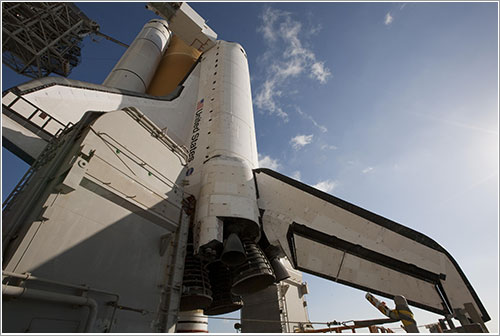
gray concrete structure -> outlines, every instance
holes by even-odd
[[[66,332],[145,332],[174,331],[182,281],[184,254],[189,220],[182,208],[183,191],[180,186],[184,170],[185,154],[139,112],[132,110],[105,113],[88,112],[78,126],[60,134],[41,155],[34,165],[36,169],[22,193],[10,200],[4,215],[4,266],[4,271],[20,274],[30,274],[51,280],[23,279],[4,273],[3,319],[5,332],[31,332],[56,331],[59,327]]]

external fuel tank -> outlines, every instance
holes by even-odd
[[[155,96],[165,96],[174,90],[188,74],[197,61],[201,54],[201,52],[194,48],[189,46],[176,35],[173,35],[166,51],[159,64],[146,92],[147,94]]]

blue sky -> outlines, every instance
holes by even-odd
[[[498,331],[498,8],[496,3],[190,3],[204,17],[220,39],[240,42],[247,52],[250,68],[260,163],[428,235],[447,249],[459,263],[494,320],[487,324],[491,331]],[[364,293],[305,274],[304,279],[309,285],[308,305],[311,321],[322,321],[378,318],[382,316],[364,299]],[[155,16],[141,3],[82,3],[78,6],[101,26],[101,31],[129,44],[146,21]],[[84,40],[83,61],[69,77],[100,84],[123,52],[123,48],[104,40],[94,41]],[[4,199],[27,167],[2,149],[2,189]],[[3,90],[27,80],[2,67]],[[434,323],[438,316],[415,309],[418,324]],[[224,322],[211,323],[210,331],[232,332],[234,321]]]

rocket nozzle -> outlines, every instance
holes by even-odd
[[[248,257],[246,262],[234,268],[233,284],[231,290],[234,295],[244,295],[254,293],[263,289],[274,283],[276,279],[269,261],[263,252],[256,243],[249,239],[244,241],[244,243],[246,252]]]
[[[219,259],[208,266],[211,287],[213,292],[213,300],[210,306],[204,312],[207,316],[225,314],[241,309],[243,305],[241,297],[231,293],[232,279],[231,271],[228,266],[223,264]]]
[[[277,257],[270,260],[271,266],[273,269],[276,279],[276,283],[277,283],[290,277],[290,274],[280,260]]]
[[[228,237],[224,243],[224,247],[221,256],[221,261],[225,264],[229,266],[237,266],[241,264],[246,261],[246,255],[245,250],[241,241],[236,233],[231,233]]]
[[[205,309],[210,306],[213,300],[212,297],[212,292],[210,288],[210,283],[208,271],[203,261],[199,257],[194,255],[193,242],[188,242],[186,250],[186,254],[184,268],[183,283],[179,309],[181,311],[189,311],[197,309]]]

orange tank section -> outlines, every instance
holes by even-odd
[[[194,48],[189,46],[178,37],[173,35],[167,50],[162,58],[146,92],[147,94],[155,96],[165,96],[174,90],[186,76],[201,54],[201,52]]]

